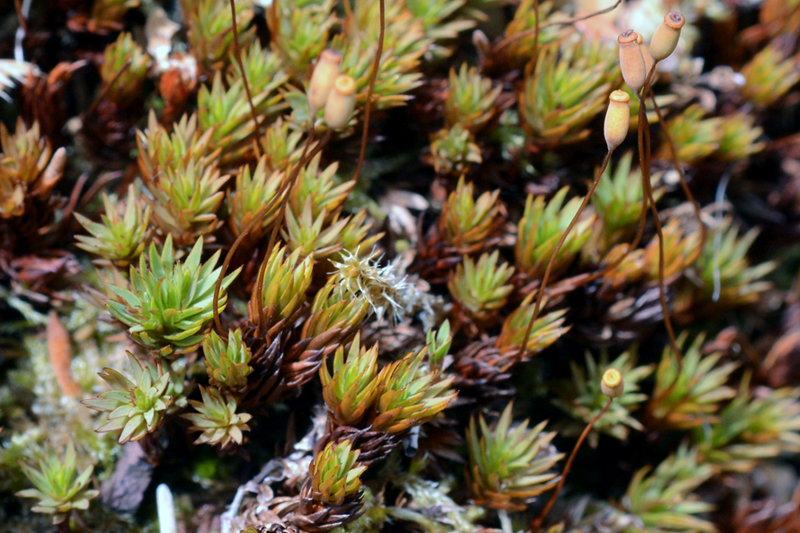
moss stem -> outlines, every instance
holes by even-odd
[[[702,219],[700,207],[685,180],[685,174],[679,161],[673,139],[666,126],[663,114],[656,101],[654,93],[650,89],[650,97],[657,114],[662,133],[666,138],[672,162],[675,169],[678,173],[679,179],[684,193],[692,206],[701,232],[700,239],[700,243],[687,261],[687,263],[694,263],[697,259],[704,248],[707,237],[707,228]]]
[[[560,26],[567,26],[605,14],[609,13],[618,7],[622,2],[622,0],[617,0],[614,4],[608,7],[583,16],[561,21],[556,21],[540,26],[539,23],[538,11],[536,17],[536,27],[525,30],[505,38],[494,47],[493,52],[498,52],[507,46],[517,41],[528,37],[532,35],[538,35],[541,30],[551,27]],[[538,0],[534,4],[535,9],[538,9]]]
[[[369,130],[371,109],[373,94],[378,72],[380,65],[380,61],[383,50],[385,34],[385,0],[379,0],[380,29],[376,52],[372,67],[372,71],[368,88],[365,106],[364,124],[358,162],[352,180],[353,182],[357,182],[359,176],[364,162]]]
[[[261,154],[258,144],[259,130],[259,124],[257,112],[254,104],[252,98],[251,90],[249,84],[242,60],[241,53],[236,15],[235,0],[230,0],[232,19],[233,41],[235,54],[240,70],[250,109],[252,119],[254,123],[254,128],[251,134],[256,158],[258,159]]]
[[[608,411],[614,398],[609,398],[602,410],[594,417],[584,429],[573,449],[562,472],[560,479],[549,500],[538,516],[530,524],[531,531],[535,533],[541,526],[544,520],[557,499],[558,495],[563,487],[567,476],[568,475],[577,453],[588,434],[597,421]]]
[[[579,208],[567,228],[562,235],[554,251],[549,260],[539,289],[537,294],[532,317],[527,326],[523,342],[520,348],[518,356],[520,360],[523,358],[532,330],[534,323],[538,317],[540,312],[545,290],[556,258],[569,234],[577,222],[582,213],[588,204],[608,164],[613,153],[613,150],[609,150],[606,155],[605,158]]]

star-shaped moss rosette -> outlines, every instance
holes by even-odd
[[[506,56],[511,65],[524,66],[530,59],[536,47],[534,34],[532,32],[536,25],[537,21],[536,5],[534,0],[522,0],[519,4],[512,19],[505,28],[503,46],[499,52],[502,56]],[[541,46],[558,40],[564,32],[564,27],[557,25],[544,26],[562,16],[551,1],[538,2],[538,14],[541,19],[538,48],[541,50]],[[517,36],[524,33],[524,37],[520,38]]]
[[[535,74],[525,80],[525,87],[520,104],[520,113],[534,142],[564,144],[585,139],[589,134],[588,124],[606,108],[609,93],[622,84],[616,47],[600,40],[584,39],[576,43],[570,41],[550,44],[540,48]]]
[[[33,483],[36,488],[19,491],[15,495],[25,498],[34,498],[39,501],[32,507],[33,512],[53,515],[53,524],[60,524],[68,519],[73,510],[88,510],[90,501],[98,496],[100,491],[91,489],[87,489],[90,482],[94,467],[90,465],[79,474],[77,470],[77,457],[74,445],[70,440],[62,462],[54,451],[38,461],[38,467],[20,461],[19,465],[26,477]]]
[[[693,104],[666,122],[666,127],[677,151],[677,158],[682,162],[690,164],[695,163],[711,155],[719,149],[721,137],[723,133],[723,120],[719,117],[704,118],[707,112],[698,104]],[[665,139],[658,151],[658,157],[666,159],[670,158],[670,153],[667,141]]]
[[[517,241],[515,247],[515,256],[517,269],[531,280],[541,279],[560,239],[579,209],[582,199],[577,196],[564,203],[568,188],[564,187],[547,202],[543,196],[529,196],[526,202],[524,212],[518,224]],[[572,229],[555,259],[551,271],[551,279],[558,279],[570,265],[582,247],[591,238],[594,215],[584,210],[584,214]]]
[[[98,375],[111,387],[110,391],[102,393],[96,398],[82,400],[84,404],[97,411],[109,413],[106,422],[95,430],[99,432],[121,431],[118,442],[122,444],[126,442],[138,440],[157,429],[163,423],[168,407],[172,404],[174,397],[169,393],[170,373],[164,373],[160,364],[142,363],[132,354],[128,352],[129,365],[133,373],[129,377],[113,369],[107,367]]]
[[[623,243],[632,238],[641,215],[643,190],[641,178],[641,169],[632,169],[633,151],[628,151],[621,156],[613,169],[611,165],[606,168],[591,198],[591,204],[595,209],[598,218],[602,223],[602,230],[598,240],[598,247],[602,253],[608,252],[613,245]],[[663,187],[653,189],[654,198],[657,202],[664,192]]]
[[[203,245],[203,238],[198,240],[183,263],[177,261],[174,255],[171,235],[168,235],[160,255],[155,244],[151,244],[148,254],[141,254],[138,270],[131,265],[130,276],[130,288],[107,286],[119,299],[106,301],[107,307],[113,316],[129,327],[128,333],[135,342],[149,349],[158,351],[162,357],[176,357],[182,353],[193,350],[203,341],[205,328],[213,317],[213,302],[215,286],[221,273],[221,268],[214,269],[220,255],[219,250],[204,264],[200,264]],[[238,270],[223,278],[222,291],[226,289],[238,274]],[[220,311],[224,309],[227,299],[223,291],[217,304]]]
[[[695,429],[693,437],[703,461],[725,471],[747,472],[753,469],[761,459],[777,457],[783,453],[800,453],[800,390],[789,388],[773,389],[766,387],[750,388],[750,373],[746,373],[734,398],[719,413],[719,421]]]
[[[431,154],[430,160],[438,174],[449,175],[463,175],[469,172],[473,164],[478,164],[482,163],[481,148],[476,144],[474,136],[471,131],[465,128],[460,123],[448,128],[440,130],[431,136],[430,150]]]
[[[714,467],[699,461],[697,450],[681,446],[676,453],[667,458],[652,473],[649,467],[642,468],[635,473],[623,501],[623,508],[629,513],[637,517],[644,526],[646,531],[664,531],[690,533],[700,532],[709,533],[716,531],[715,527],[708,521],[696,516],[711,511],[713,506],[690,493],[713,475]]]
[[[742,89],[743,96],[756,105],[766,107],[774,104],[780,100],[800,79],[796,57],[785,58],[777,43],[771,43],[753,57],[743,68],[741,72],[745,79],[745,83]]]
[[[308,198],[300,212],[296,214],[292,209],[287,209],[285,226],[281,231],[283,238],[290,250],[301,253],[301,257],[309,257],[312,253],[317,260],[322,260],[342,250],[342,234],[349,221],[349,217],[340,219],[338,215],[329,221],[328,212],[322,212],[314,218],[312,199]]]
[[[467,483],[478,504],[496,509],[522,511],[538,495],[550,489],[556,484],[558,473],[551,470],[562,457],[550,443],[557,433],[543,431],[546,421],[529,429],[527,420],[513,427],[512,411],[514,403],[509,403],[494,427],[490,428],[480,414],[478,418],[478,426],[474,416],[470,421],[467,436],[470,462],[467,472]],[[480,438],[477,432],[480,426]]]
[[[700,352],[705,335],[698,336],[686,349],[687,334],[683,333],[678,339],[678,345],[683,350],[683,360],[679,362],[676,355],[669,346],[665,348],[655,374],[656,384],[647,408],[648,414],[665,427],[672,429],[688,429],[719,420],[715,415],[723,401],[731,399],[736,395],[736,390],[726,385],[732,373],[738,366],[735,362],[722,363],[722,354],[718,352],[704,355]]]
[[[684,283],[675,305],[676,313],[681,320],[689,320],[694,316],[715,314],[734,307],[752,304],[758,301],[762,294],[772,287],[772,283],[764,277],[776,268],[776,262],[772,261],[752,265],[747,256],[749,250],[759,233],[758,228],[754,228],[740,235],[740,227],[728,219],[709,231],[705,244],[693,267],[694,273],[689,282]]]
[[[532,357],[551,345],[563,335],[570,330],[571,326],[565,325],[567,309],[554,311],[545,315],[539,315],[530,330],[525,347],[521,346],[526,339],[530,322],[533,318],[535,305],[534,301],[536,293],[532,292],[521,303],[504,321],[501,331],[495,343],[502,354],[510,355],[515,354],[513,359],[517,362],[521,359]],[[545,300],[542,305],[544,309]]]
[[[431,419],[446,408],[458,394],[450,388],[454,377],[442,378],[436,370],[426,370],[423,364],[427,358],[427,347],[420,351],[407,354],[404,358],[385,367],[378,376],[380,390],[375,409],[375,416],[371,428],[391,434],[400,434]]]
[[[45,201],[51,196],[53,188],[62,176],[64,160],[63,148],[56,152],[62,152],[60,156],[51,158],[54,154],[49,141],[41,133],[38,122],[27,128],[21,118],[17,120],[15,134],[11,135],[4,123],[0,124],[0,147],[3,151],[0,155],[0,219],[9,219],[21,216],[31,205],[34,200]]]
[[[268,171],[268,155],[262,155],[256,167],[251,170],[251,165],[245,165],[239,169],[236,179],[235,187],[228,191],[226,197],[226,204],[228,211],[227,225],[237,237],[246,229],[250,228],[247,239],[253,243],[268,233],[278,216],[280,205],[286,193],[281,193],[281,199],[277,198],[283,181],[286,177],[284,173],[276,170]],[[256,216],[260,216],[262,223],[254,226],[254,220]]]
[[[367,410],[372,408],[379,392],[379,382],[375,379],[377,375],[378,344],[369,349],[360,346],[360,335],[356,334],[345,359],[345,352],[344,347],[339,347],[334,355],[332,368],[329,372],[327,363],[322,365],[320,371],[320,376],[323,387],[323,397],[327,406],[330,417],[338,424],[344,426],[357,426],[364,416]]]
[[[306,202],[310,200],[312,214],[314,218],[324,213],[329,220],[342,206],[347,199],[350,192],[355,184],[350,180],[337,184],[336,175],[338,163],[329,164],[324,170],[319,168],[321,158],[319,155],[313,159],[300,171],[290,196],[287,208],[296,214],[301,213]]]
[[[206,388],[200,385],[202,401],[189,400],[190,405],[198,412],[181,415],[193,424],[189,429],[201,433],[193,444],[202,444],[206,443],[224,449],[232,444],[241,445],[244,441],[243,432],[250,429],[247,424],[252,418],[252,414],[237,412],[237,401],[233,398],[212,387]]]
[[[314,254],[302,258],[299,249],[289,254],[285,247],[277,247],[266,260],[263,266],[261,285],[263,289],[260,299],[257,293],[259,283],[254,284],[248,304],[249,319],[251,323],[256,324],[263,315],[264,323],[258,325],[266,332],[279,327],[287,321],[291,321],[300,310],[305,300],[307,291],[311,283],[314,263]]]
[[[320,503],[331,505],[341,505],[346,499],[354,497],[359,491],[361,487],[360,477],[367,468],[357,462],[361,452],[357,449],[352,449],[350,440],[346,440],[340,443],[330,443],[314,458],[309,468],[312,489],[311,493],[314,500]]]
[[[611,367],[619,371],[625,384],[625,391],[613,401],[609,409],[595,424],[588,436],[589,444],[596,448],[600,433],[605,433],[623,441],[627,439],[631,429],[642,431],[644,427],[632,414],[641,403],[647,399],[647,395],[641,393],[638,384],[649,376],[653,370],[653,366],[636,366],[635,352],[629,350],[607,365],[605,356],[601,357],[599,363],[587,352],[585,370],[574,361],[571,364],[573,376],[571,381],[560,383],[554,388],[559,397],[554,404],[575,418],[575,422],[567,426],[563,432],[566,435],[579,434],[586,423],[593,419],[603,409],[607,402],[607,398],[602,389],[601,376],[606,368]]]
[[[474,185],[461,177],[455,189],[449,196],[442,210],[439,220],[439,227],[448,242],[457,247],[469,247],[477,245],[489,238],[496,229],[502,216],[502,207],[499,198],[500,191],[486,192],[476,199],[473,194]]]
[[[253,120],[243,79],[237,79],[228,86],[224,83],[222,74],[217,70],[210,87],[203,85],[198,94],[198,123],[201,130],[205,132],[211,131],[213,146],[223,149],[220,164],[225,167],[238,166],[255,158],[251,139],[256,126]],[[281,70],[278,62],[274,81],[264,86],[262,91],[252,95],[252,101],[259,116],[272,116],[284,107],[282,96],[276,92],[277,87],[283,84],[285,80],[276,73]]]
[[[235,49],[232,12],[229,3],[223,0],[181,0],[182,11],[187,31],[188,42],[192,53],[196,58],[201,70],[207,73],[222,69],[227,63]],[[254,40],[255,33],[251,27],[254,4],[252,0],[236,2],[236,17],[239,42],[242,49]]]
[[[201,237],[209,239],[219,224],[217,215],[224,198],[223,187],[230,177],[221,173],[215,160],[210,162],[205,158],[199,160],[182,158],[166,168],[155,178],[147,183],[147,187],[152,196],[147,199],[153,209],[153,220],[163,232],[171,235],[179,246],[188,247]]]
[[[444,111],[448,124],[452,125],[459,124],[464,128],[473,132],[478,131],[494,117],[496,112],[495,103],[502,90],[502,85],[493,86],[492,79],[480,75],[476,68],[468,68],[467,64],[463,63],[458,71],[451,69],[449,76],[449,88],[444,105]]]
[[[236,330],[228,332],[227,342],[223,339],[213,330],[207,333],[203,341],[203,353],[205,357],[206,369],[212,384],[233,391],[242,390],[247,384],[247,377],[253,370],[250,364],[252,353],[243,340],[241,328]]]
[[[147,76],[150,59],[146,52],[134,40],[130,33],[121,33],[116,41],[107,47],[104,52],[104,61],[100,68],[100,75],[107,90],[106,98],[121,108],[126,106],[141,97]]]
[[[491,254],[483,254],[476,263],[469,256],[465,256],[461,264],[456,267],[455,271],[448,282],[448,289],[459,310],[465,315],[464,319],[487,323],[496,317],[500,310],[506,303],[508,295],[512,292],[514,286],[508,283],[514,272],[514,268],[505,263],[499,264],[499,250]]]
[[[121,267],[126,267],[140,255],[150,240],[152,231],[149,227],[151,209],[149,205],[142,209],[135,187],[131,185],[128,190],[125,206],[125,210],[122,216],[118,211],[116,201],[103,192],[103,201],[105,213],[101,217],[101,223],[94,222],[79,213],[74,214],[78,220],[92,236],[77,235],[76,239],[80,242],[76,245],[89,252],[100,256],[102,261]]]

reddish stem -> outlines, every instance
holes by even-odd
[[[530,527],[532,532],[536,532],[541,526],[543,522],[556,500],[563,486],[579,449],[590,431],[595,424],[609,409],[613,399],[609,398],[602,410],[590,421],[583,431],[575,445],[566,463],[559,482],[556,487],[547,503],[538,516],[531,522]]]
[[[707,229],[705,224],[703,223],[700,208],[685,180],[685,175],[677,156],[677,152],[671,135],[668,130],[661,110],[657,103],[653,92],[649,91],[655,109],[661,126],[661,130],[667,141],[673,165],[678,174],[683,191],[692,206],[700,228],[701,236],[700,243],[687,261],[690,264],[695,262],[704,248],[707,237]]]
[[[523,39],[532,35],[537,35],[537,41],[540,30],[556,26],[566,26],[611,12],[621,4],[623,0],[617,0],[613,5],[598,11],[591,13],[587,15],[563,21],[554,21],[542,26],[538,25],[538,11],[536,17],[537,23],[536,27],[525,30],[505,38],[494,47],[493,51],[497,52],[516,41]],[[538,1],[535,1],[534,8],[538,10]]]
[[[235,56],[240,69],[241,74],[251,113],[251,117],[254,123],[254,128],[252,134],[254,149],[256,158],[259,158],[261,154],[258,146],[259,124],[258,117],[254,103],[253,103],[251,91],[242,60],[235,6],[235,0],[230,0],[230,4],[232,16],[232,25]]]
[[[549,260],[539,289],[537,295],[531,320],[528,325],[519,352],[519,358],[522,359],[533,328],[534,323],[538,317],[540,312],[545,290],[556,258],[571,231],[589,202],[610,160],[613,150],[609,150],[607,153],[601,166],[595,177],[593,182],[578,210],[565,231],[562,235],[554,251]]]
[[[357,181],[361,171],[364,162],[369,130],[372,99],[378,72],[380,65],[380,61],[383,50],[385,34],[385,0],[379,0],[379,11],[380,25],[379,36],[376,53],[373,62],[371,75],[367,93],[367,99],[365,105],[364,125],[359,156],[356,168],[352,179],[353,183]],[[346,3],[350,0],[345,0]]]

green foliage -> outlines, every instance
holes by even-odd
[[[217,156],[219,152],[210,148],[211,132],[200,133],[197,128],[197,115],[184,115],[179,122],[173,123],[171,132],[158,123],[156,114],[151,111],[148,117],[147,129],[143,132],[139,131],[137,135],[138,157],[138,167],[146,184],[155,182],[166,169],[176,169],[187,165],[192,161],[200,162],[206,166],[210,166]]]
[[[744,159],[765,149],[766,143],[757,141],[763,134],[763,129],[753,124],[753,117],[745,112],[739,112],[722,117],[721,132],[718,149],[715,155],[720,159],[727,162],[731,162]]]
[[[323,387],[323,395],[331,417],[337,424],[345,426],[356,426],[363,418],[367,410],[372,408],[379,392],[379,384],[376,380],[378,348],[377,344],[369,349],[360,347],[360,336],[356,334],[345,359],[344,352],[344,347],[339,347],[335,353],[331,373],[326,363],[321,366],[320,375]]]
[[[242,51],[242,62],[244,66],[244,70],[252,95],[266,94],[273,92],[287,81],[288,77],[284,72],[283,65],[277,54],[263,50],[257,39],[250,46]],[[242,72],[233,54],[229,61],[231,65],[227,80],[229,86],[234,84],[242,78]]]
[[[221,165],[236,166],[251,158],[253,147],[251,140],[256,125],[253,121],[250,106],[242,79],[236,79],[226,89],[221,72],[216,72],[210,89],[204,84],[198,94],[198,122],[202,131],[206,132],[211,131],[211,141],[214,146],[222,149]],[[265,85],[261,92],[252,92],[252,100],[259,116],[270,116],[281,110],[283,106],[281,94],[272,94],[286,79],[276,73],[271,81]],[[281,67],[274,62],[273,67],[277,71]],[[258,64],[255,60],[250,64]]]
[[[106,261],[120,267],[126,267],[140,255],[150,240],[151,231],[148,225],[151,213],[151,207],[147,206],[142,210],[135,187],[131,185],[128,189],[124,215],[119,215],[116,198],[103,193],[103,201],[105,213],[101,217],[101,223],[94,222],[79,213],[74,214],[78,220],[91,236],[75,236],[80,243],[76,245],[89,252],[100,256]]]
[[[629,151],[622,155],[613,171],[610,164],[605,170],[591,198],[591,203],[594,207],[598,217],[602,222],[602,241],[601,247],[604,252],[609,246],[623,241],[632,236],[641,217],[642,207],[643,187],[640,169],[632,170],[633,151]],[[656,202],[662,196],[663,189],[658,188],[653,191]]]
[[[119,437],[119,444],[138,440],[157,429],[163,423],[166,412],[174,398],[169,394],[170,374],[162,371],[161,364],[142,363],[128,351],[129,366],[133,372],[130,378],[111,368],[106,368],[99,374],[110,387],[110,391],[101,394],[96,398],[83,400],[84,404],[97,411],[109,413],[106,422],[96,429],[99,433],[122,430]]]
[[[642,522],[648,532],[658,533],[665,532],[703,532],[712,533],[717,529],[709,522],[694,515],[712,511],[713,506],[690,495],[691,492],[712,476],[714,470],[712,466],[699,463],[697,451],[682,447],[676,453],[665,460],[648,476],[648,466],[637,471],[630,483],[624,501],[625,510],[637,516]]]
[[[402,359],[385,367],[378,376],[380,391],[376,404],[376,416],[371,427],[392,434],[402,433],[429,420],[445,409],[456,396],[457,392],[450,389],[454,377],[441,378],[436,371],[426,371],[422,364],[426,361],[427,348],[416,353],[411,352]]]
[[[223,387],[233,391],[241,389],[247,384],[247,377],[253,370],[249,363],[252,357],[251,351],[244,342],[241,329],[228,332],[227,343],[213,330],[206,334],[202,345],[208,375],[212,384],[219,387]]]
[[[29,13],[23,61],[0,59],[1,114],[22,117],[15,129],[0,125],[0,493],[0,514],[13,531],[46,530],[53,515],[61,530],[114,531],[154,528],[151,505],[136,511],[136,524],[114,518],[116,503],[141,496],[127,462],[137,449],[172,472],[155,475],[173,488],[178,529],[326,533],[519,531],[528,527],[556,483],[566,481],[539,530],[549,533],[685,533],[732,529],[744,533],[795,511],[772,503],[780,488],[749,490],[766,469],[783,468],[800,454],[800,391],[797,387],[798,306],[792,249],[774,244],[794,231],[798,212],[794,133],[787,115],[796,99],[798,0],[751,2],[742,24],[723,27],[735,50],[720,50],[707,0],[690,1],[679,45],[651,85],[665,121],[647,104],[652,142],[639,158],[625,148],[600,177],[591,205],[575,220],[585,189],[606,149],[601,131],[609,92],[622,85],[615,34],[629,24],[647,40],[664,15],[662,1],[628,2],[601,14],[603,1],[395,0],[180,0],[179,4],[136,0],[65,0]],[[309,114],[308,82],[321,53],[341,56],[341,73],[355,82],[355,108],[341,129]],[[713,193],[725,172],[734,173],[730,220],[714,221]],[[558,477],[560,454],[541,414],[569,448],[588,437],[565,481]],[[673,133],[685,179],[700,204],[701,221],[673,169],[665,132]],[[662,230],[642,207],[644,166],[648,168]],[[685,328],[673,352],[660,322],[666,314]],[[31,513],[7,498],[25,484],[24,473],[37,488],[18,493],[38,504]],[[87,485],[95,472],[108,504],[83,512],[97,493]],[[66,448],[66,458],[46,452],[38,466],[15,464],[44,450]],[[610,359],[625,382],[600,381]],[[188,433],[200,447],[180,456]],[[512,401],[531,421],[514,423]],[[636,130],[639,102],[633,98],[630,119]],[[367,120],[367,95],[373,73],[376,79]],[[60,42],[56,61],[41,61]],[[768,221],[755,247],[757,222]],[[777,261],[754,264],[764,252]],[[552,256],[547,288],[540,285]],[[637,148],[633,131],[624,144]]]
[[[525,80],[525,88],[521,105],[521,114],[535,142],[556,141],[560,143],[568,143],[587,138],[590,132],[586,127],[607,105],[608,94],[622,84],[616,47],[602,41],[584,40],[576,44],[568,44],[563,51],[557,43],[540,48],[536,71],[533,76]]]
[[[544,433],[545,421],[528,430],[528,419],[512,428],[512,412],[513,404],[509,403],[495,426],[490,429],[481,414],[479,415],[480,439],[474,415],[468,428],[467,439],[470,459],[467,482],[477,503],[497,509],[524,510],[534,497],[552,488],[557,482],[557,473],[550,471],[564,455],[558,453],[550,443],[555,436],[555,432]]]
[[[174,234],[181,244],[189,245],[213,232],[218,224],[217,213],[224,197],[223,188],[229,177],[221,174],[215,163],[207,164],[202,160],[198,161],[192,159],[167,168],[154,180],[148,183],[148,187],[154,198],[151,202],[154,220],[164,232],[170,235]]]
[[[582,199],[576,197],[564,204],[568,188],[562,188],[546,205],[544,196],[535,196],[529,195],[525,205],[525,210],[519,223],[515,248],[516,268],[531,279],[541,279],[561,237],[578,211]],[[556,279],[562,275],[577,255],[581,248],[590,239],[593,219],[593,214],[585,214],[577,223],[566,239],[554,261],[551,271],[552,279]]]
[[[307,257],[313,254],[316,259],[320,260],[331,256],[342,249],[341,235],[348,222],[348,218],[340,219],[336,216],[327,224],[328,213],[323,211],[315,217],[313,213],[312,199],[308,198],[301,211],[296,214],[292,209],[286,209],[285,216],[286,220],[285,227],[282,231],[282,235],[289,248],[294,252],[298,252],[303,257]]]
[[[624,391],[622,395],[614,399],[608,411],[597,421],[588,437],[590,444],[595,448],[599,438],[599,433],[604,433],[621,440],[626,440],[631,429],[642,431],[644,427],[632,414],[643,401],[647,399],[647,395],[640,392],[638,384],[647,378],[653,371],[652,365],[636,367],[636,357],[634,352],[630,351],[624,353],[607,365],[605,355],[601,357],[599,364],[591,355],[587,353],[585,370],[574,361],[570,363],[573,375],[572,381],[559,383],[555,391],[560,397],[552,403],[571,415],[580,424],[571,424],[565,429],[564,434],[580,434],[580,428],[599,414],[608,401],[608,397],[601,391],[601,377],[606,368],[615,368],[623,375]]]
[[[476,26],[474,22],[458,16],[467,2],[463,0],[404,0],[404,5],[412,14],[415,19],[422,21],[425,35],[433,41],[429,49],[426,53],[426,58],[438,59],[449,56],[452,50],[440,44],[440,42],[455,39],[458,33]]]
[[[206,443],[224,449],[232,443],[239,445],[243,444],[244,438],[243,431],[249,430],[247,423],[252,419],[252,415],[245,413],[237,413],[237,403],[235,399],[222,393],[214,388],[207,388],[200,386],[202,401],[188,400],[197,412],[181,415],[192,423],[191,431],[198,431],[202,434],[195,440],[195,444],[201,444]]]
[[[90,501],[99,495],[99,490],[86,490],[91,480],[93,469],[91,465],[78,474],[77,469],[77,459],[74,444],[69,442],[62,462],[54,451],[38,462],[38,468],[21,461],[19,464],[25,475],[34,485],[36,489],[28,489],[17,492],[17,496],[27,498],[36,498],[39,502],[31,509],[35,512],[53,515],[53,524],[59,524],[68,518],[72,510],[88,510]]]
[[[516,35],[533,29],[536,24],[535,0],[522,0],[519,4],[512,19],[505,28],[504,38],[509,39],[509,43],[506,47],[505,53],[509,58],[512,65],[525,64],[533,55],[535,39],[531,33],[524,38],[517,40]],[[539,14],[542,19],[541,26],[545,26],[557,12],[552,1],[539,2]],[[540,32],[539,39],[540,46],[556,41],[562,33],[557,26],[550,26],[549,28],[545,28]]]
[[[406,9],[401,1],[389,1],[386,6],[386,22],[384,46],[376,81],[374,94],[377,95],[376,109],[385,109],[402,105],[411,97],[408,93],[422,85],[422,74],[416,71],[423,54],[431,48],[432,40],[425,35],[424,22]],[[342,73],[349,75],[355,80],[359,106],[364,103],[372,65],[377,51],[376,44],[379,28],[379,4],[366,0],[355,0],[353,7],[353,15],[343,21],[345,32],[331,39],[331,47],[342,52]],[[419,6],[423,9],[429,6]]]
[[[536,293],[531,293],[504,321],[501,332],[495,345],[504,352],[519,352],[522,347],[529,324],[533,318],[535,305],[533,301]],[[558,310],[545,315],[538,316],[532,327],[523,355],[531,356],[540,352],[552,344],[569,330],[571,326],[564,326],[566,310]]]
[[[279,171],[274,171],[270,174],[268,170],[267,156],[262,156],[254,170],[248,165],[241,167],[236,177],[236,189],[227,191],[228,225],[238,237],[246,228],[250,227],[249,238],[255,240],[264,236],[277,218],[283,196],[278,199],[278,193],[286,175]],[[262,224],[253,223],[256,218],[261,218]]]
[[[255,322],[259,314],[259,304],[265,312],[268,328],[284,320],[291,320],[305,300],[306,293],[312,280],[312,271],[314,263],[314,255],[302,258],[299,249],[288,255],[285,247],[277,247],[267,259],[262,273],[263,291],[260,298],[257,293],[258,285],[253,285],[253,291],[248,307],[251,322]]]
[[[0,123],[0,146],[2,150],[0,157],[0,219],[7,219],[20,216],[25,212],[30,197],[46,198],[60,177],[60,173],[56,176],[46,176],[45,172],[53,152],[47,139],[41,135],[39,125],[35,122],[29,129],[19,118],[14,136],[10,134],[4,123]]]
[[[300,142],[303,136],[303,132],[299,130],[292,131],[290,122],[280,117],[267,128],[264,136],[261,142],[261,148],[266,159],[266,169],[268,173],[280,170],[287,173],[289,165],[297,162],[301,156],[302,151]]]
[[[187,34],[190,47],[198,63],[205,72],[211,72],[221,69],[229,59],[234,49],[232,25],[232,13],[228,0],[181,0],[181,6],[188,29]],[[236,2],[236,15],[239,43],[242,49],[246,49],[248,44],[254,40],[254,32],[250,27],[253,17],[253,0],[245,0]]]
[[[450,323],[446,319],[441,325],[438,330],[429,330],[426,335],[428,349],[430,362],[433,367],[440,367],[444,359],[448,354],[452,344],[453,338],[450,332]]]
[[[313,493],[317,501],[330,505],[339,505],[359,492],[361,487],[360,477],[367,467],[356,463],[361,451],[352,448],[349,439],[338,444],[331,442],[315,457],[309,468],[309,475],[312,481]]]
[[[271,44],[273,49],[296,77],[302,78],[306,71],[307,66],[319,55],[326,46],[328,35],[334,24],[335,20],[330,14],[334,6],[334,0],[325,0],[321,2],[303,2],[293,0],[277,4],[277,13],[271,12],[267,19],[272,37]]]
[[[706,113],[699,104],[693,104],[666,123],[666,127],[675,145],[677,152],[677,158],[681,161],[687,163],[695,163],[717,151],[720,147],[720,140],[722,132],[723,121],[720,117],[703,119]],[[662,146],[661,153],[665,157],[669,152],[667,146]]]
[[[104,61],[100,69],[100,75],[107,90],[106,98],[120,107],[125,107],[140,97],[147,75],[150,61],[146,52],[135,43],[130,33],[121,33],[115,43],[108,46],[104,53]]]
[[[701,284],[692,287],[691,298],[694,303],[712,303],[719,307],[729,307],[754,303],[760,295],[772,285],[762,278],[776,267],[772,262],[751,266],[746,256],[749,249],[758,234],[755,228],[740,236],[738,227],[728,219],[721,227],[710,230],[704,247],[694,267]],[[714,299],[716,287],[720,291]]]
[[[694,439],[703,460],[721,469],[729,471],[745,472],[751,470],[759,459],[775,457],[784,452],[800,453],[800,390],[787,388],[775,389],[760,387],[752,392],[750,388],[750,377],[748,373],[742,381],[737,395],[720,413],[719,421],[710,426],[697,428],[694,433]]]
[[[448,287],[453,300],[472,318],[480,321],[492,319],[501,308],[505,306],[508,295],[513,291],[513,286],[508,283],[514,272],[514,268],[505,263],[498,266],[499,251],[490,254],[483,254],[476,264],[470,257],[465,256],[462,263],[456,267],[455,273],[448,282]]]
[[[430,147],[433,166],[437,173],[444,174],[462,175],[468,172],[472,164],[480,164],[482,160],[480,147],[475,142],[474,136],[470,130],[458,123],[449,129],[443,129],[433,134]]]
[[[493,87],[492,79],[481,76],[475,68],[467,68],[467,64],[463,63],[457,73],[454,68],[450,70],[449,79],[449,90],[444,105],[444,112],[446,119],[450,125],[460,124],[464,128],[474,132],[479,130],[487,124],[493,117],[495,113],[495,103],[502,90],[502,86]]]
[[[328,339],[345,336],[344,332],[353,332],[370,313],[370,306],[368,301],[362,297],[344,296],[337,288],[340,281],[337,274],[329,278],[326,284],[315,296],[310,309],[310,316],[303,326],[302,335],[303,340],[322,336],[323,339]]]
[[[687,334],[682,334],[678,341],[678,346],[684,351],[682,363],[678,362],[678,357],[669,346],[665,347],[655,375],[656,382],[648,410],[664,426],[675,429],[690,429],[715,420],[714,413],[720,408],[720,402],[733,398],[737,392],[726,385],[737,365],[736,363],[719,364],[722,353],[712,353],[702,357],[701,348],[704,338],[702,334],[686,349]]]
[[[450,243],[457,247],[467,247],[480,244],[492,233],[501,217],[501,206],[498,200],[500,191],[485,192],[476,201],[473,195],[473,183],[466,183],[463,176],[459,179],[456,189],[449,195],[439,220],[439,228]]]
[[[800,79],[800,72],[798,72],[796,59],[792,58],[785,59],[783,54],[776,44],[771,43],[757,54],[743,67],[741,72],[745,79],[745,83],[742,92],[745,98],[759,106],[771,106],[778,102]]]
[[[222,188],[229,178],[218,170],[218,151],[212,152],[210,148],[211,137],[210,132],[202,135],[198,132],[196,116],[184,116],[180,122],[175,124],[171,134],[157,122],[154,113],[150,114],[147,131],[138,133],[137,140],[139,151],[138,165],[150,194],[143,197],[153,209],[153,219],[163,232],[171,234],[180,246],[192,245],[198,238],[216,230],[218,224],[217,215],[223,200]]]
[[[333,254],[332,259],[337,258],[340,260],[344,260],[348,254],[360,256],[371,252],[376,244],[384,235],[384,233],[370,233],[373,223],[367,219],[368,213],[367,209],[362,209],[353,215],[348,217],[344,225],[339,233],[339,239],[341,243],[341,250]]]
[[[321,156],[319,155],[308,163],[300,172],[291,193],[288,206],[296,215],[301,213],[307,201],[311,203],[312,216],[316,218],[323,214],[329,219],[342,207],[354,185],[352,181],[346,181],[337,185],[335,178],[339,163],[333,163],[320,172],[319,167]]]
[[[154,243],[150,245],[149,253],[140,255],[139,269],[130,266],[130,289],[118,286],[108,287],[119,299],[107,301],[107,306],[112,315],[129,327],[128,331],[133,340],[148,349],[155,350],[163,357],[175,357],[196,348],[204,338],[203,330],[212,318],[215,286],[222,269],[214,269],[219,257],[219,251],[201,266],[200,262],[203,245],[202,237],[198,240],[183,263],[176,261],[173,251],[171,235],[168,235],[160,255]],[[226,289],[238,274],[238,270],[222,279],[222,291]],[[227,298],[223,291],[218,302],[218,308],[223,311]]]

